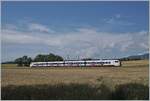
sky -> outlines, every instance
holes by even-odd
[[[1,43],[1,49],[2,61],[11,61],[19,57],[26,55],[30,56],[33,58],[38,54],[46,54],[53,53],[61,56],[66,59],[69,57],[69,59],[88,58],[94,58],[98,59],[109,58],[118,58],[127,56],[140,54],[148,52],[149,46],[148,47],[149,25],[149,6],[148,1],[106,1],[108,2],[100,1],[83,1],[85,2],[77,1],[56,1],[20,1],[3,1],[1,4],[1,30],[2,34]]]

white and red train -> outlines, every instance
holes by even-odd
[[[119,60],[79,60],[81,61],[77,60],[69,60],[65,61],[59,61],[45,62],[32,62],[30,65],[30,67],[94,67],[109,66],[117,66],[115,67],[121,66],[121,61]]]

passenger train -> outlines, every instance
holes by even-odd
[[[79,60],[81,61],[77,60],[68,60],[66,61],[59,61],[45,62],[32,62],[30,65],[30,67],[94,67],[109,66],[117,66],[115,67],[120,66],[121,66],[121,61],[119,60]]]

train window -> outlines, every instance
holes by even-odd
[[[115,61],[117,63],[120,61]]]

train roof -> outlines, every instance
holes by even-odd
[[[58,63],[71,62],[85,62],[85,60],[66,60],[64,61],[55,61],[41,62],[31,62],[34,63]],[[86,62],[94,62],[107,61],[120,61],[116,59],[104,59],[106,60],[103,59],[99,60],[101,59],[97,60],[86,60]]]

